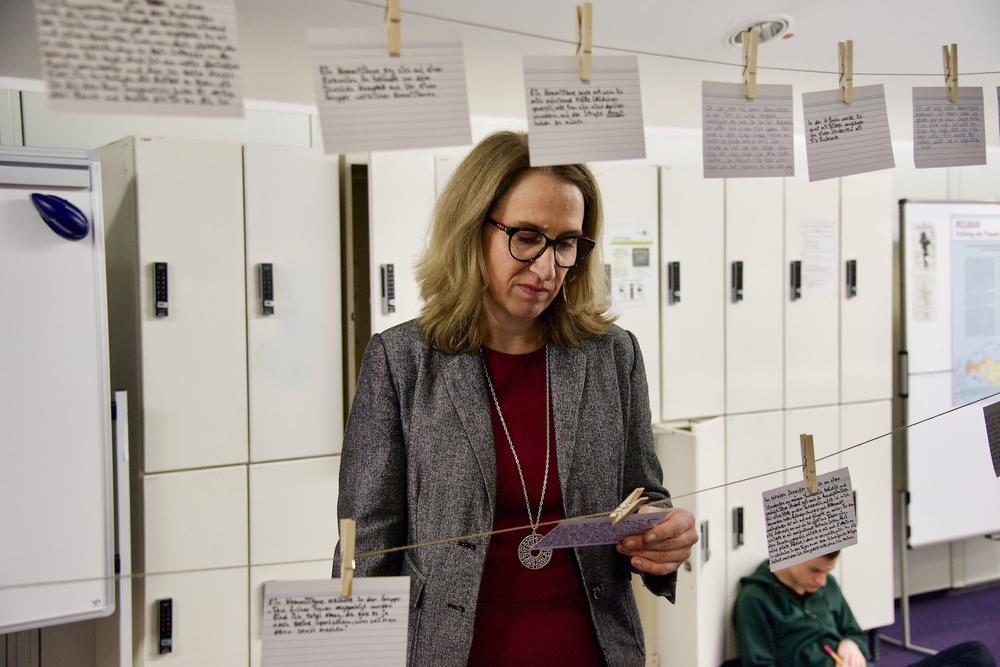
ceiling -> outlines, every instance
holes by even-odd
[[[915,0],[821,2],[814,0],[702,0],[696,3],[673,0],[594,0],[593,44],[732,63],[739,61],[739,51],[726,43],[727,34],[752,20],[776,15],[790,18],[794,37],[761,45],[759,83],[793,83],[796,93],[835,88],[838,80],[834,73],[805,73],[769,70],[774,67],[835,71],[837,40],[854,39],[855,84],[885,83],[894,140],[909,140],[912,125],[910,87],[917,85],[943,85],[941,44],[959,43],[960,85],[986,86],[987,139],[998,143],[996,92],[1000,74],[973,76],[964,72],[1000,71],[1000,41],[995,36],[1000,23],[1000,3],[995,0],[965,0],[949,3]],[[385,8],[374,0],[236,0],[245,96],[254,99],[313,104],[315,99],[304,44],[305,27],[375,26],[382,22]],[[489,116],[524,117],[524,99],[520,56],[540,54],[574,54],[574,45],[478,27],[463,26],[471,114]],[[461,0],[403,0],[403,41],[409,26],[441,25],[441,21],[412,14],[421,13],[576,42],[575,0]],[[739,81],[740,68],[640,54],[644,120],[648,126],[699,128],[701,80]],[[33,23],[32,0],[0,0],[0,76],[34,79],[41,78]],[[928,76],[861,75],[865,72],[923,74]],[[619,53],[595,47],[595,55]]]

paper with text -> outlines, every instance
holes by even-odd
[[[794,176],[792,85],[758,85],[755,100],[746,100],[743,84],[702,81],[703,131],[703,156],[704,178]]]
[[[530,166],[570,164],[594,161],[645,158],[645,144],[637,57],[631,56],[602,56],[592,58],[592,79],[588,82],[581,81],[579,62],[575,56],[531,56],[523,58],[524,78],[527,106]]]
[[[818,493],[810,494],[805,486],[805,482],[801,481],[763,492],[770,571],[775,571],[857,543],[857,520],[850,476],[847,467],[817,477]]]
[[[844,104],[840,89],[803,94],[803,106],[809,180],[814,181],[891,168],[895,167],[888,121],[884,87],[880,84],[854,88],[853,103]]]
[[[263,667],[341,664],[362,667],[405,665],[406,657],[409,598],[409,577],[354,578],[351,597],[340,596],[340,579],[281,581],[269,581],[264,584],[261,663]]]
[[[457,30],[408,28],[403,34],[401,56],[389,56],[387,29],[381,27],[368,29],[307,29],[307,42],[316,93],[325,152],[329,154],[464,145],[471,145],[471,137],[462,36]]]
[[[137,2],[129,0],[35,0],[35,13],[42,64],[47,83],[50,109],[64,111],[230,117],[243,115],[243,105],[234,0],[159,0],[155,2]]]
[[[914,163],[917,168],[926,168],[977,165],[986,164],[986,150],[983,91],[982,87],[959,87],[959,101],[955,103],[949,101],[947,87],[914,87],[912,92],[913,98],[913,111]]]
[[[545,549],[595,546],[615,544],[625,537],[643,533],[663,521],[670,512],[670,508],[653,512],[631,513],[616,525],[612,525],[610,517],[600,517],[584,519],[568,519],[560,522],[536,545],[535,549]]]
[[[994,472],[996,477],[1000,478],[1000,402],[996,402],[983,408],[987,434]]]

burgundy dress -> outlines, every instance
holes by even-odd
[[[492,535],[480,586],[473,642],[469,659],[469,665],[516,665],[520,667],[561,664],[601,665],[603,661],[593,631],[588,606],[570,549],[553,550],[551,561],[539,571],[526,568],[518,559],[518,546],[530,529]],[[545,348],[523,355],[513,355],[483,348],[496,393],[521,464],[533,515],[537,512],[545,466]],[[493,529],[500,529],[529,524],[524,495],[514,458],[490,396],[496,460],[496,508]],[[563,519],[564,515],[555,447],[554,420],[550,412],[550,453],[548,481],[541,521]],[[550,528],[542,527],[539,532],[543,534]]]

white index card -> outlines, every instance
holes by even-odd
[[[134,2],[123,0],[91,0],[72,2],[68,0],[34,0],[41,57],[51,110],[68,111],[228,117],[244,115],[234,5],[233,0],[159,0],[155,2]]]
[[[340,579],[269,581],[264,584],[261,667],[340,664],[364,667],[403,665],[406,661],[409,596],[409,577],[372,577],[353,579],[351,596],[343,597],[340,593]]]
[[[849,470],[843,468],[817,477],[818,492],[814,494],[808,492],[804,480],[763,492],[763,496],[770,571],[774,571],[809,560],[857,543],[857,520]]]
[[[705,178],[794,176],[792,85],[757,85],[757,97],[753,100],[746,99],[743,84],[702,81],[703,133],[703,165]]]
[[[581,81],[578,58],[571,56],[527,56],[523,60],[528,122],[529,155],[531,167],[609,160],[640,159],[646,157],[638,65],[636,56],[604,56],[592,58],[592,76],[589,82]]]
[[[880,84],[854,88],[853,102],[844,104],[840,89],[803,94],[803,106],[809,180],[814,181],[891,168],[895,167],[888,122],[884,86]]]
[[[366,29],[307,29],[307,42],[316,93],[325,152],[329,154],[472,144],[471,137],[463,47],[460,31],[452,29],[422,29],[411,27],[404,31],[400,56],[389,56],[388,33],[384,27]]]
[[[917,168],[925,168],[979,165],[986,164],[986,151],[983,89],[979,87],[959,87],[959,102],[950,103],[947,87],[914,87],[912,91],[913,101],[913,111],[914,163]]]

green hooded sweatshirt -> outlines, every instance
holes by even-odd
[[[828,575],[827,584],[815,593],[800,596],[779,581],[769,570],[769,563],[765,560],[750,576],[742,578],[733,618],[738,639],[740,657],[744,666],[775,666],[786,667],[835,665],[834,661],[822,647],[827,644],[834,652],[842,639],[851,639],[868,658],[864,634],[858,625],[834,578]]]

